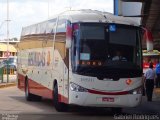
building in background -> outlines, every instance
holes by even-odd
[[[0,43],[0,60],[6,59],[7,57],[7,43]],[[17,56],[17,51],[15,47],[14,46],[14,45],[9,44],[8,48],[9,54],[9,56]]]
[[[152,32],[154,43],[153,42],[154,49],[159,50],[160,52],[160,13],[160,0],[114,0],[114,14],[120,16],[129,16],[133,18],[133,20],[139,19],[140,24]],[[142,42],[142,46],[144,50],[147,49],[146,41],[144,39]]]
[[[19,42],[18,38],[12,38],[10,39],[9,40],[9,44],[15,45],[18,41]],[[7,43],[7,39],[0,39],[0,43]]]

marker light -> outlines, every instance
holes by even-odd
[[[93,62],[93,65],[96,65],[96,62]]]
[[[92,63],[88,62],[87,61],[87,65],[90,65]]]
[[[100,62],[98,62],[98,65],[101,66],[103,64]]]
[[[66,25],[67,23],[66,34],[66,48],[70,48],[71,47],[72,33],[72,25],[70,21],[67,21]]]

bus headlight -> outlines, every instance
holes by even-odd
[[[72,82],[70,84],[70,88],[72,91],[81,92],[87,92],[88,90],[87,89],[80,86]]]
[[[130,94],[142,94],[142,87],[139,87],[133,90],[129,91]]]

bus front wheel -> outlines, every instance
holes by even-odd
[[[64,112],[68,110],[68,108],[67,104],[59,102],[58,93],[58,87],[56,84],[54,87],[53,97],[53,101],[55,108],[58,112]]]

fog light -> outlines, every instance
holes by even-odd
[[[142,94],[142,87],[138,87],[140,88],[137,88],[128,92],[131,94]]]

